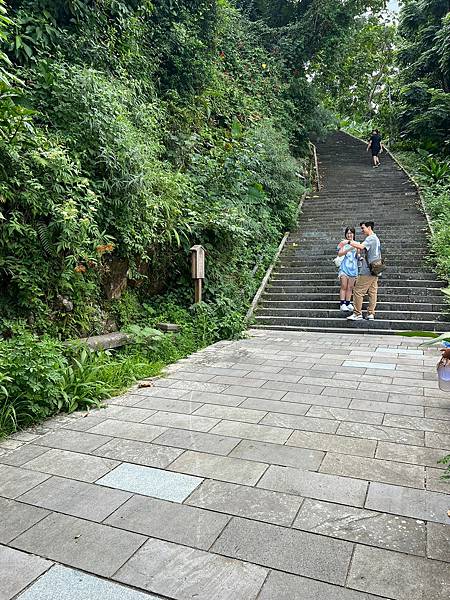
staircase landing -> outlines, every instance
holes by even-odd
[[[372,168],[370,155],[365,152],[365,144],[342,132],[328,136],[326,141],[318,145],[322,190],[305,199],[298,229],[290,234],[255,314],[256,327],[264,329],[355,332],[386,334],[407,330],[442,331],[448,329],[445,298],[440,290],[446,284],[438,279],[427,261],[429,230],[415,185],[388,155],[381,154],[382,166],[376,170]],[[365,219],[375,221],[375,230],[381,241],[388,268],[379,281],[376,321],[349,322],[339,308],[339,284],[333,259],[336,255],[336,245],[342,239],[345,226],[356,227],[357,239],[361,241],[358,224]]]

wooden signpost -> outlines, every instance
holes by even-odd
[[[200,245],[194,245],[191,249],[191,264],[192,278],[194,279],[195,291],[195,303],[198,303],[202,301],[202,296],[203,280],[205,277],[205,252],[204,248]]]

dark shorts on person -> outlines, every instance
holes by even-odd
[[[378,156],[379,152],[380,154],[381,147],[371,147],[371,150],[372,156]]]

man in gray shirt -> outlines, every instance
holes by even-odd
[[[360,251],[360,258],[359,262],[358,275],[353,291],[353,299],[354,311],[352,315],[346,318],[349,320],[362,320],[362,307],[364,296],[368,293],[369,299],[369,303],[366,320],[374,320],[377,300],[378,282],[378,276],[371,274],[370,268],[370,264],[377,260],[381,260],[381,245],[379,239],[373,230],[374,226],[374,221],[363,221],[360,225],[362,233],[366,236],[363,242],[350,241],[349,244]]]

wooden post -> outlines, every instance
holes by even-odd
[[[198,303],[202,301],[202,286],[203,280],[201,279],[196,279],[194,280],[195,284],[195,303]]]
[[[202,296],[203,280],[205,276],[205,252],[204,248],[200,245],[194,245],[191,249],[191,262],[192,278],[194,279],[195,293],[195,303],[198,303],[202,301]]]

